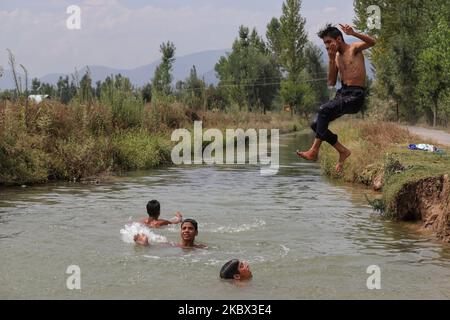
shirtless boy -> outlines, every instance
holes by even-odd
[[[351,26],[339,24],[341,28],[346,35],[357,37],[362,41],[349,44],[345,43],[342,32],[339,29],[329,24],[317,34],[324,41],[329,57],[328,86],[336,86],[338,72],[342,83],[342,88],[338,90],[334,99],[323,105],[319,109],[316,119],[311,126],[316,135],[313,145],[308,151],[304,152],[297,151],[297,155],[304,159],[312,161],[317,161],[320,148],[322,141],[325,141],[334,147],[339,154],[339,159],[335,168],[337,172],[341,172],[345,161],[352,153],[338,141],[338,136],[329,130],[328,126],[330,122],[346,114],[354,114],[360,111],[365,99],[365,92],[366,72],[363,51],[375,45],[376,41],[370,36],[355,32]]]
[[[161,219],[159,218],[160,214],[160,203],[156,200],[152,200],[147,203],[146,209],[147,209],[148,218],[144,218],[140,220],[141,223],[151,228],[158,228],[166,225],[179,223],[182,221],[182,217],[181,213],[177,212],[175,213],[175,217],[170,220]]]

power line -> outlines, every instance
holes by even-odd
[[[222,88],[227,87],[225,88],[234,87],[263,87],[268,86],[281,85],[282,82],[274,82],[270,83],[265,83],[245,84],[222,84],[218,83],[217,88]],[[191,92],[205,90],[205,88],[184,88],[178,91],[185,92]],[[328,78],[317,78],[315,79],[310,79],[299,82],[299,84],[303,82],[316,82],[321,81],[328,80]],[[282,78],[277,78],[280,79],[284,79]]]

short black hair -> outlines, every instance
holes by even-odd
[[[148,216],[154,218],[158,218],[160,214],[160,203],[156,200],[152,200],[148,202],[146,207],[147,209]]]
[[[331,25],[333,24],[327,24],[323,29],[318,32],[318,36],[322,39],[323,39],[327,36],[332,37],[330,38],[336,39],[340,36],[344,42],[344,38],[342,32],[337,28],[333,26]]]
[[[239,273],[238,269],[240,261],[237,259],[232,259],[223,265],[220,271],[220,278],[225,279],[233,279],[235,275]]]
[[[198,230],[198,225],[196,220],[189,218],[185,219],[182,222],[180,227],[182,227],[184,223],[189,222],[193,225],[196,231]]]

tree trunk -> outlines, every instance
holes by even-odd
[[[397,99],[396,104],[396,113],[397,121],[398,123],[400,119],[399,118],[399,103]]]
[[[433,127],[436,127],[437,123],[437,117],[438,107],[438,103],[436,99],[434,102],[433,120]]]

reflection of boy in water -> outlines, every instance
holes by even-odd
[[[233,259],[229,261],[224,265],[223,265],[220,271],[220,278],[225,279],[232,279],[240,281],[241,280],[248,280],[252,278],[252,273],[250,270],[249,265],[247,262],[238,260],[239,259]]]
[[[151,228],[156,228],[171,224],[176,224],[181,222],[182,221],[182,217],[181,213],[177,212],[176,211],[175,217],[171,220],[159,219],[160,213],[160,203],[156,200],[152,200],[148,202],[146,208],[149,216],[150,217],[141,219],[140,222]]]
[[[183,248],[206,248],[206,245],[200,244],[195,244],[195,238],[198,234],[198,226],[197,222],[193,219],[185,219],[181,224],[181,228],[180,235],[181,239],[180,243],[175,246]],[[134,240],[136,244],[147,246],[149,245],[148,237],[144,234],[138,234],[134,236]]]

